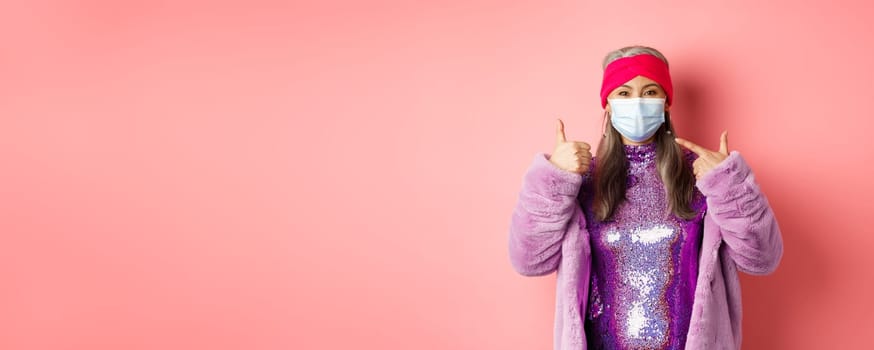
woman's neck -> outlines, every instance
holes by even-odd
[[[626,137],[622,136],[622,141],[624,145],[628,145],[637,146],[647,144],[654,142],[655,138],[655,134],[653,136],[646,140],[640,142],[636,142],[626,138]]]

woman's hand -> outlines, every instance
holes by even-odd
[[[580,174],[584,174],[589,168],[591,161],[590,145],[584,142],[568,141],[565,136],[563,122],[558,118],[556,131],[557,137],[556,146],[549,159],[549,161],[557,167],[564,170]]]
[[[693,172],[697,179],[701,178],[725,159],[727,158],[729,153],[727,145],[727,131],[722,132],[719,151],[712,151],[686,140],[679,138],[675,138],[675,141],[679,144],[687,148],[698,155],[698,157],[693,163]]]

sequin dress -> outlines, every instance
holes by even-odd
[[[625,201],[618,207],[611,220],[599,222],[594,218],[592,207],[592,186],[590,172],[585,176],[580,198],[582,208],[586,216],[592,256],[592,268],[585,322],[585,329],[589,349],[683,349],[689,326],[696,282],[704,212],[706,205],[705,199],[696,188],[691,207],[699,214],[689,220],[679,218],[667,211],[668,203],[656,166],[656,143],[640,145],[624,145],[629,168]],[[688,151],[686,160],[691,162],[695,157]]]

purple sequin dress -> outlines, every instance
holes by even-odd
[[[580,198],[582,207],[586,216],[592,255],[592,268],[588,308],[585,319],[585,330],[589,349],[683,349],[689,325],[697,276],[699,249],[701,244],[703,217],[706,205],[705,198],[695,189],[692,207],[699,215],[689,220],[681,219],[667,211],[668,203],[656,165],[656,143],[640,145],[624,145],[629,165],[626,194],[626,201],[620,204],[611,220],[599,222],[593,217],[591,171],[585,176]],[[694,153],[686,152],[686,160],[690,162],[694,159]]]

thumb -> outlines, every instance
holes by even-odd
[[[566,142],[567,140],[564,131],[564,126],[562,121],[559,117],[559,119],[557,119],[557,127],[556,131],[557,135],[557,142]]]
[[[721,138],[719,152],[725,155],[728,155],[727,136],[727,130],[722,132]]]

